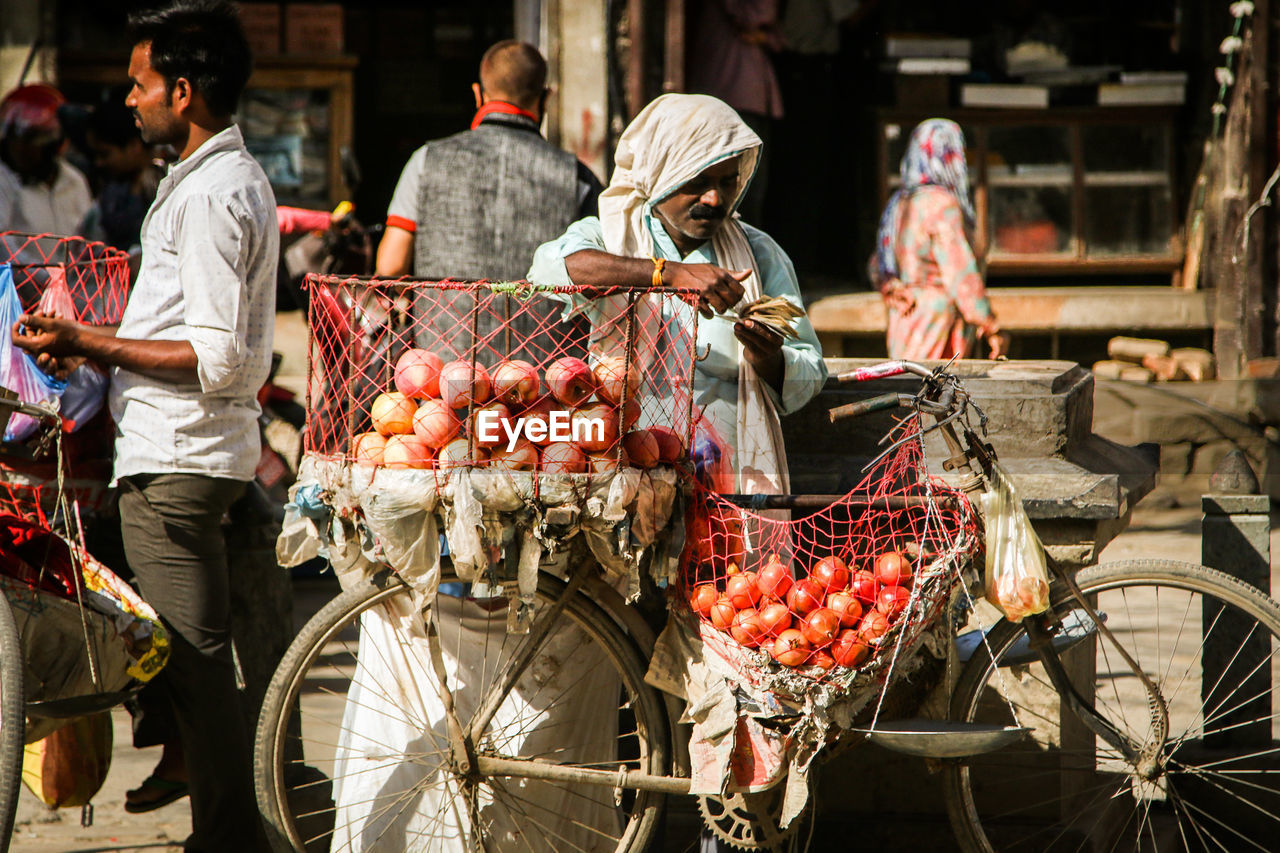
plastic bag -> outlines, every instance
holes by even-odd
[[[112,720],[109,711],[74,719],[39,741],[25,746],[21,779],[31,791],[50,808],[86,805],[103,786],[110,767],[113,742]]]
[[[38,368],[34,360],[12,342],[9,332],[24,313],[14,285],[11,268],[7,263],[0,266],[0,385],[16,393],[23,403],[48,404],[58,398],[65,388],[66,383],[46,374]],[[4,437],[4,441],[20,441],[31,435],[38,425],[34,418],[15,413],[9,420]]]
[[[990,480],[993,489],[981,496],[986,526],[985,597],[1013,622],[1019,622],[1027,616],[1043,612],[1049,606],[1049,582],[1043,547],[1007,474],[998,464],[993,464]]]

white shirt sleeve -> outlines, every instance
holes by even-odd
[[[201,194],[186,200],[179,215],[176,231],[178,276],[184,300],[184,321],[198,361],[197,372],[202,391],[207,394],[222,390],[232,382],[248,356],[241,327],[247,328],[247,278],[251,231],[248,214],[238,215],[227,199]]]

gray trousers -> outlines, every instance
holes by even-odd
[[[119,510],[124,549],[144,599],[156,610],[171,633],[171,655],[165,667],[144,690],[139,702],[146,711],[146,726],[154,732],[169,729],[181,739],[188,770],[193,831],[184,848],[191,853],[255,850],[259,822],[252,787],[250,738],[239,705],[231,647],[229,574],[221,521],[225,512],[246,486],[243,482],[192,474],[153,474],[120,478]]]

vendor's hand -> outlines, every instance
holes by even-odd
[[[666,283],[672,287],[693,289],[699,293],[698,311],[706,318],[729,310],[741,300],[744,294],[742,282],[751,274],[750,270],[731,271],[711,264],[688,264],[673,262],[667,264]]]
[[[776,388],[780,387],[783,369],[782,347],[783,343],[783,336],[762,323],[750,320],[735,322],[734,333],[743,346],[744,356],[760,377]]]
[[[37,358],[38,366],[43,355],[55,360],[67,356],[78,355],[80,351],[78,340],[80,329],[79,324],[69,319],[56,317],[46,313],[38,312],[22,315],[11,331],[11,339],[13,343]]]

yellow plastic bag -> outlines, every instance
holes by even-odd
[[[986,528],[985,597],[1013,622],[1019,622],[1027,616],[1043,612],[1049,606],[1049,582],[1043,547],[1006,472],[996,462],[992,468],[990,479],[992,490],[981,496]]]
[[[109,769],[113,742],[112,721],[109,711],[71,720],[43,739],[25,746],[22,774],[23,783],[43,802],[51,808],[86,805],[102,787]]]

